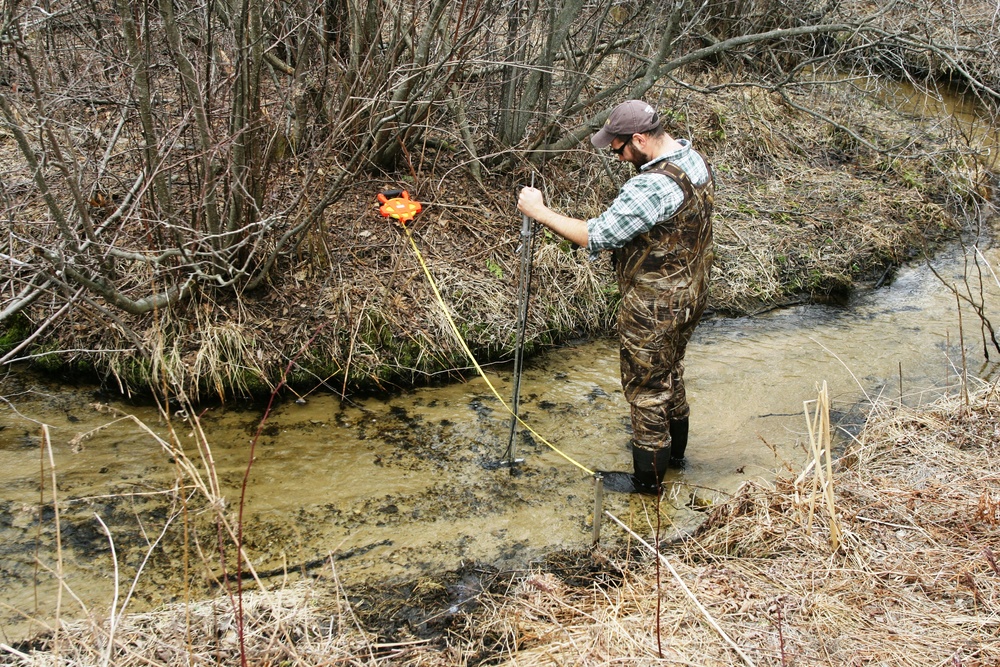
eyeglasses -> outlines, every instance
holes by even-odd
[[[631,143],[632,140],[631,137],[626,141],[618,148],[610,148],[610,152],[616,156],[621,157],[626,147]]]

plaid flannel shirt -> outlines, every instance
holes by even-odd
[[[686,172],[695,185],[700,185],[709,179],[708,167],[699,154],[693,150],[689,141],[680,138],[681,149],[664,155],[641,166],[640,173],[625,183],[616,198],[604,213],[587,221],[588,233],[588,249],[593,260],[599,251],[621,247],[636,236],[646,232],[658,223],[671,217],[683,202],[683,190],[670,178],[661,174],[642,174],[664,160],[671,162]]]

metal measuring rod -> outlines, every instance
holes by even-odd
[[[530,296],[530,287],[533,259],[534,222],[526,215],[522,215],[521,242],[518,250],[520,262],[515,352],[513,373],[510,428],[508,442],[502,465],[510,466],[512,475],[514,466],[525,461],[514,457],[516,428],[519,419],[519,400],[520,386],[523,364],[523,351]],[[532,188],[534,185],[534,174],[532,174]]]

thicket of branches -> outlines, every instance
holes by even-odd
[[[9,0],[0,15],[0,180],[6,232],[0,240],[0,333],[6,333],[0,364],[21,358],[52,329],[66,323],[112,323],[144,350],[150,343],[123,322],[121,315],[154,317],[194,294],[236,294],[266,286],[269,273],[282,256],[294,252],[358,179],[388,172],[414,170],[410,152],[432,144],[455,152],[477,180],[573,149],[603,122],[614,102],[647,95],[656,86],[690,86],[694,80],[765,87],[780,94],[793,106],[808,111],[809,86],[832,77],[858,81],[883,71],[925,83],[951,77],[994,109],[1000,99],[997,10],[987,3],[938,1],[858,3],[808,0],[681,0],[669,5],[641,0],[512,0],[327,0],[323,3],[216,0]],[[838,128],[867,143],[852,127]]]

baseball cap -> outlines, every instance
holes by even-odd
[[[645,133],[656,129],[660,124],[658,115],[653,107],[641,100],[630,100],[620,104],[612,110],[604,126],[592,136],[591,143],[597,148],[602,149],[608,147],[616,136],[628,136],[638,133]]]

